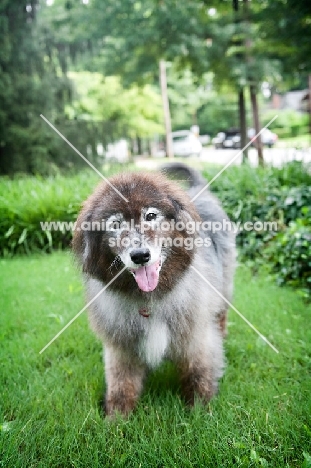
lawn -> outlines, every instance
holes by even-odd
[[[305,134],[303,135],[299,135],[295,137],[287,138],[280,138],[277,142],[277,146],[283,148],[293,148],[291,147],[300,148],[309,148],[311,144],[310,136],[309,134]]]
[[[279,288],[263,274],[253,277],[247,267],[241,266],[237,270],[234,305],[280,350],[277,355],[231,310],[229,318],[229,334],[226,343],[227,369],[220,386],[220,394],[207,406],[197,405],[192,411],[186,408],[179,396],[178,377],[170,364],[165,364],[150,376],[137,410],[128,420],[109,423],[103,417],[101,405],[104,388],[101,345],[88,329],[87,316],[83,314],[40,356],[39,351],[84,305],[82,284],[68,252],[58,252],[51,254],[0,260],[1,304],[0,327],[1,359],[1,374],[0,466],[7,468],[100,467],[295,467],[311,468],[311,440],[310,353],[311,331],[309,326],[311,309],[291,290]]]

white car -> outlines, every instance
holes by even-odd
[[[202,151],[202,145],[198,138],[195,134],[188,130],[183,130],[172,133],[173,150],[176,156],[181,156],[200,155]]]
[[[261,138],[262,144],[267,146],[271,149],[276,142],[278,138],[278,136],[270,130],[267,128],[266,128],[262,131],[261,136]],[[255,134],[255,130],[252,128],[248,130],[248,137],[251,141],[253,137],[254,139]]]
[[[127,163],[129,160],[128,142],[124,139],[120,140],[115,142],[107,145],[107,149],[105,153],[105,157],[106,161],[123,163]]]

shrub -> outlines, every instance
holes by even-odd
[[[14,179],[1,178],[0,189],[0,255],[7,256],[38,251],[44,251],[48,252],[54,249],[68,247],[72,237],[72,233],[67,231],[41,231],[40,221],[74,221],[79,211],[82,202],[92,191],[96,185],[101,179],[90,169],[73,176],[58,176],[48,178],[36,177],[22,177]],[[116,169],[110,169],[104,174],[108,175]]]
[[[277,226],[277,231],[241,231],[237,237],[237,243],[241,260],[249,262],[256,269],[261,265],[266,265],[275,276],[279,284],[287,283],[293,286],[300,287],[302,294],[306,297],[311,297],[311,254],[310,250],[311,228],[311,176],[308,167],[304,167],[300,162],[295,161],[286,165],[282,168],[262,168],[254,169],[248,166],[242,168],[236,167],[229,168],[211,187],[218,195],[232,221],[244,223],[248,221],[256,222],[257,220],[275,222]],[[211,179],[215,174],[214,170],[210,170],[204,173],[207,179]]]
[[[308,207],[305,211],[309,210],[308,218],[299,219],[290,222],[288,227],[285,231],[278,234],[266,249],[265,256],[272,266],[272,270],[275,274],[278,284],[288,284],[292,286],[299,287],[304,297],[309,297],[311,288],[311,217],[310,210]]]
[[[278,118],[273,122],[269,128],[278,134],[279,137],[294,137],[302,133],[308,125],[308,114],[299,112],[292,110],[278,110]],[[264,125],[268,123],[275,115],[275,111],[268,111],[263,120]]]

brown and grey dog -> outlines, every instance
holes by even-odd
[[[126,415],[133,409],[142,390],[144,378],[147,370],[155,367],[165,359],[173,360],[180,370],[182,387],[186,401],[193,405],[196,396],[206,402],[215,394],[224,367],[223,338],[225,334],[227,305],[221,296],[231,299],[235,259],[235,241],[233,231],[228,229],[229,221],[218,200],[206,190],[192,204],[191,199],[206,183],[199,173],[182,164],[176,163],[165,167],[164,171],[186,177],[191,184],[187,194],[179,185],[160,173],[127,173],[114,176],[109,181],[128,201],[124,200],[108,183],[103,182],[85,202],[78,218],[73,243],[73,249],[83,267],[88,300],[94,298],[107,284],[111,283],[90,306],[89,315],[91,326],[104,344],[106,383],[106,414],[112,417],[116,411]],[[227,223],[227,229],[219,229],[219,223]],[[213,223],[217,223],[218,228],[214,230]],[[199,273],[208,281],[203,280]]]

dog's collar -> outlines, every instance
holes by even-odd
[[[138,310],[138,311],[140,315],[146,318],[148,318],[150,315],[150,313],[147,307],[143,307]]]

